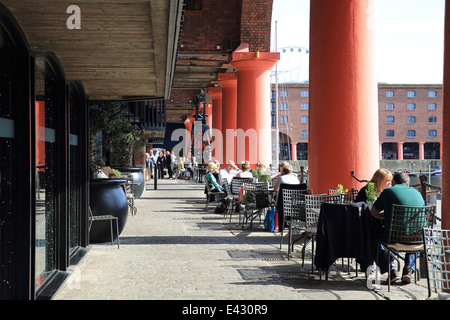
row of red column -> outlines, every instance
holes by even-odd
[[[212,136],[214,141],[212,152],[212,158],[222,163],[232,160],[238,163],[242,161],[249,160],[252,165],[259,163],[272,164],[271,122],[267,114],[270,114],[270,71],[279,59],[280,53],[237,51],[232,54],[231,64],[237,72],[218,73],[217,86],[208,88],[207,94],[211,97],[212,104],[211,115]]]
[[[379,165],[379,152],[377,82],[375,59],[374,0],[343,0],[339,1],[315,0],[310,3],[309,115],[308,186],[315,194],[324,193],[340,184],[349,189],[360,189],[363,185],[351,176],[351,172],[361,179],[369,180]],[[279,53],[235,52],[231,63],[237,72],[220,74],[217,82],[222,90],[221,113],[219,99],[214,97],[212,105],[213,120],[212,125],[223,133],[224,155],[221,162],[229,160],[239,161],[250,157],[257,147],[256,162],[271,163],[270,121],[269,116],[270,90],[269,73],[273,65],[279,58]],[[450,226],[447,210],[450,198],[445,196],[445,190],[450,189],[450,173],[445,172],[450,159],[449,140],[450,142],[450,96],[447,92],[450,85],[450,71],[444,73],[443,143],[442,156],[443,173],[442,178],[442,188],[444,192],[442,203],[442,220],[444,228]],[[450,70],[450,0],[446,0],[446,22],[445,29],[444,70]],[[239,129],[246,130],[253,129],[258,141],[256,145],[252,143],[242,145],[252,137],[236,139],[234,134],[227,135],[227,131],[235,131]],[[217,89],[209,88],[208,94],[215,97]]]

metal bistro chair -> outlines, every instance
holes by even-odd
[[[293,230],[300,230],[304,231],[306,227],[305,199],[306,190],[284,189],[283,188],[282,192],[284,216],[284,221],[288,228],[288,259],[290,259],[290,254],[293,249],[294,243],[302,239],[304,234],[302,234],[298,239],[293,242]],[[280,249],[281,249],[283,238],[283,230],[281,230],[280,245]]]
[[[104,221],[108,220],[110,221],[111,235],[111,245],[115,244],[114,243],[113,234],[113,229],[112,222],[114,219],[116,223],[117,239],[117,245],[119,249],[120,247],[119,234],[118,217],[112,216],[113,215],[108,215],[94,216],[92,213],[90,206],[88,207],[89,213],[89,232],[90,230],[93,222],[96,221]]]
[[[428,293],[428,297],[431,297],[433,291],[439,295],[442,290],[450,291],[450,230],[425,228],[423,230],[423,238],[426,261]],[[449,298],[447,293],[445,298]]]
[[[245,182],[246,183],[251,183],[253,180],[253,178],[245,178],[233,177],[231,180],[231,196],[233,199],[234,209],[241,205],[238,203],[239,197],[239,190]],[[241,215],[241,211],[239,211],[239,225],[240,223]],[[231,221],[231,215],[230,217],[230,223]]]
[[[305,195],[305,206],[306,224],[305,233],[306,237],[304,237],[305,241],[304,245],[302,249],[302,268],[304,264],[305,251],[307,246],[311,241],[312,249],[312,272],[314,269],[314,241],[317,234],[317,227],[320,213],[320,209],[323,202],[340,203],[340,195],[335,195],[329,196],[325,194],[319,194],[317,195]]]
[[[221,191],[219,191],[213,192],[207,180],[205,178],[206,194],[206,202],[204,210],[207,210],[208,206],[211,202],[219,202],[225,198],[225,192]],[[211,200],[213,196],[214,200]]]
[[[328,190],[328,195],[331,196],[339,195],[340,197],[340,203],[353,203],[356,198],[357,194],[358,194],[358,190],[352,189],[347,192],[341,193],[343,192],[339,192],[339,190],[331,189]]]
[[[393,256],[397,258],[404,259],[397,253],[402,252],[411,253],[424,252],[423,235],[422,229],[430,226],[433,224],[436,207],[434,205],[430,206],[406,206],[393,204],[390,227],[387,242],[381,242],[381,244],[387,251],[389,257]],[[414,282],[417,283],[417,277],[420,275],[416,257]],[[388,282],[388,292],[390,292],[391,274],[391,264],[389,261]],[[376,246],[379,251],[381,246]]]
[[[242,226],[247,223],[248,220],[250,220],[250,228],[252,227],[253,221],[258,215],[261,223],[261,213],[264,212],[264,209],[269,208],[271,205],[269,198],[269,190],[267,182],[259,182],[257,183],[246,183],[243,185],[246,193],[246,200],[245,205],[243,222]]]
[[[224,217],[225,219],[228,214],[230,217],[230,224],[233,212],[235,209],[235,204],[236,202],[234,197],[233,196],[230,185],[228,182],[227,178],[224,178],[223,181],[223,187],[225,188],[227,196],[227,210],[226,208],[224,215]]]
[[[127,180],[126,187],[124,187],[124,189],[128,205],[129,208],[132,216],[137,214],[137,208],[135,205],[134,201],[135,199],[133,189],[133,176],[129,174],[126,179]]]

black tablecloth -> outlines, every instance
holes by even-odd
[[[334,263],[336,259],[346,257],[355,258],[360,265],[363,271],[376,260],[376,243],[374,239],[374,219],[371,215],[367,206],[363,201],[358,203],[342,204],[323,203],[321,207],[317,231],[317,242],[315,258],[315,264],[318,270],[327,270]]]

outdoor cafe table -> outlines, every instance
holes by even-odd
[[[320,271],[324,271],[327,277],[329,268],[338,258],[356,258],[356,262],[360,264],[361,269],[364,271],[376,260],[376,243],[374,239],[374,217],[371,216],[370,211],[364,202],[340,204],[330,203],[324,202],[321,207],[318,223],[316,241],[315,267]]]

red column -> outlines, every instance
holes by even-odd
[[[206,104],[206,102],[204,107],[205,109],[205,115],[207,115],[206,120],[207,123],[210,128],[212,128],[212,122],[213,118],[212,109],[212,104]]]
[[[450,229],[450,197],[448,196],[450,188],[450,112],[450,34],[450,0],[445,0],[445,17],[444,40],[444,68],[443,87],[443,108],[442,139],[442,151],[441,155],[442,163],[442,195],[443,193],[442,202],[442,229]]]
[[[186,130],[187,136],[185,140],[185,149],[184,156],[188,159],[190,159],[191,155],[191,147],[190,149],[191,143],[191,136],[192,128],[193,124],[188,116],[184,122],[184,123]]]
[[[363,185],[350,176],[352,170],[359,179],[370,179],[379,165],[378,106],[378,100],[374,40],[375,33],[372,13],[375,2],[370,0],[343,0],[339,1],[315,0],[310,3],[310,75],[309,82],[310,101],[309,120],[309,187],[316,193],[326,193],[329,188],[334,188],[341,184],[348,189],[360,189]]]
[[[235,73],[219,73],[217,81],[222,88],[222,124],[223,146],[223,153],[224,159],[222,163],[225,163],[230,160],[236,161],[236,143],[235,134],[237,126],[237,79]],[[229,139],[226,138],[228,133]]]
[[[221,163],[225,163],[223,157],[223,151],[222,128],[222,87],[208,87],[208,91],[207,94],[211,97],[212,103],[212,118],[211,133],[214,145],[213,146],[212,155],[213,159],[217,159]]]
[[[419,145],[419,160],[424,160],[424,142],[420,142],[418,143]]]
[[[291,143],[292,155],[291,160],[296,161],[297,159],[297,142],[293,142]]]
[[[398,152],[397,159],[399,160],[403,160],[403,143],[405,142],[398,142]]]
[[[252,165],[261,162],[268,165],[272,162],[271,139],[270,104],[270,72],[273,67],[280,57],[280,53],[276,52],[233,52],[231,65],[236,69],[237,75],[237,94],[238,108],[237,127],[240,131],[238,135],[243,134],[249,138],[238,137],[237,142],[237,162],[245,160],[249,160]]]

